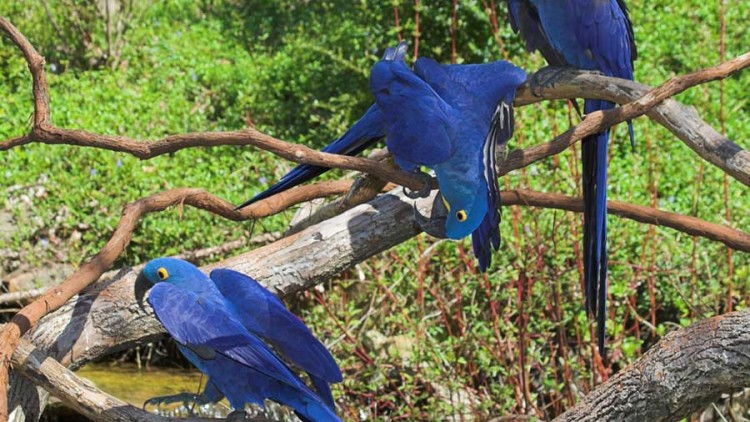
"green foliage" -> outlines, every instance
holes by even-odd
[[[335,389],[346,417],[445,419],[458,413],[481,416],[527,413],[549,418],[561,412],[603,377],[591,368],[592,341],[581,290],[580,215],[549,210],[517,208],[503,210],[502,245],[487,276],[476,273],[467,241],[454,243],[419,237],[365,263],[328,284],[324,295],[308,291],[294,303],[315,332],[333,342],[333,350],[346,372],[346,382]],[[32,2],[0,2],[0,10],[47,56],[53,122],[59,126],[152,140],[176,132],[239,129],[252,121],[262,132],[319,148],[343,132],[371,104],[367,74],[385,46],[395,44],[398,35],[413,42],[417,29],[413,2],[309,1],[172,0],[151,5],[137,1],[115,67],[96,64],[104,44],[101,19],[83,3],[75,8],[93,41],[69,56],[61,53],[62,44],[77,45],[74,33],[59,37],[41,5]],[[192,149],[147,161],[105,151],[57,146],[31,145],[0,153],[2,204],[15,217],[18,229],[7,248],[21,253],[27,263],[59,258],[77,265],[100,249],[113,230],[124,204],[163,189],[185,186],[201,187],[237,204],[284,174],[293,165],[251,148]],[[637,358],[667,331],[727,310],[729,269],[726,248],[718,243],[610,217],[611,306],[608,333],[612,372]],[[624,126],[616,128],[611,150],[611,198],[695,216],[725,224],[724,174],[706,164],[665,129],[645,119],[636,120],[637,152],[631,153]],[[694,0],[631,0],[630,4],[639,48],[635,79],[650,85],[719,62],[720,33],[717,3]],[[219,244],[245,234],[283,229],[292,212],[252,224],[228,222],[188,208],[145,217],[119,265]],[[498,2],[496,35],[484,1],[459,1],[456,30],[456,62],[472,63],[507,57],[529,71],[544,65],[539,55],[528,55],[505,21],[504,2]],[[718,82],[693,88],[677,99],[698,109],[703,118],[748,149],[750,136],[749,71],[725,80],[723,105]],[[0,139],[25,133],[31,112],[30,81],[24,60],[6,39],[0,39]],[[504,177],[504,187],[579,195],[579,160],[574,150]],[[564,131],[575,117],[563,102],[518,108],[513,148],[539,144]],[[451,61],[452,2],[419,2],[419,54]],[[726,57],[744,53],[750,43],[749,8],[727,7]],[[748,188],[730,178],[728,185],[732,227],[750,227]],[[733,308],[744,308],[750,299],[748,255],[733,254]],[[59,239],[62,257],[39,246],[52,237]],[[62,2],[49,3],[54,17],[69,20]],[[398,10],[400,27],[394,24],[394,8]]]

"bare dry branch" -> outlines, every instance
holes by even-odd
[[[92,147],[127,153],[145,159],[191,147],[206,147],[224,145],[252,145],[294,162],[320,166],[361,171],[372,174],[381,179],[414,189],[422,188],[421,180],[405,171],[386,168],[374,161],[363,158],[341,156],[317,151],[301,145],[282,141],[251,128],[236,131],[218,132],[199,132],[171,135],[156,141],[142,141],[122,136],[101,135],[84,131],[58,128],[49,124],[49,104],[48,91],[43,68],[44,60],[22,34],[7,20],[0,18],[0,29],[10,36],[23,52],[34,80],[34,93],[35,113],[34,124],[30,134],[5,141],[0,143],[0,151],[34,142]],[[548,143],[524,150],[513,151],[501,169],[501,174],[526,166],[534,162],[559,153],[584,137],[596,133],[613,125],[645,114],[668,98],[696,85],[723,78],[750,66],[750,52],[717,66],[674,78],[620,108],[592,113],[586,116],[583,122]],[[743,175],[740,169],[731,171],[731,166],[719,165],[723,161],[714,159],[709,161],[723,169],[742,182],[750,186],[750,169]],[[516,102],[521,105],[534,101],[527,89],[521,88]],[[581,87],[558,86],[553,90],[568,93]],[[705,156],[722,155],[720,151],[709,151]],[[546,92],[545,99],[557,96]],[[616,79],[608,78],[610,84],[615,84]],[[587,91],[584,95],[591,97],[593,93]]]
[[[420,230],[414,218],[411,201],[407,200],[397,190],[395,194],[384,195],[367,204],[359,206],[341,215],[278,241],[234,258],[209,266],[206,270],[218,266],[235,269],[252,275],[269,288],[283,294],[307,288],[355,265],[365,259],[416,235]],[[150,340],[164,331],[153,317],[139,309],[133,297],[133,284],[136,274],[132,271],[120,271],[112,281],[99,283],[45,318],[32,334],[34,343],[45,353],[67,366],[75,367],[105,354],[133,346],[137,342]],[[723,226],[701,222],[696,219],[628,204],[610,203],[610,209],[613,213],[653,224],[667,225],[682,230],[699,230],[690,233],[737,244],[746,250],[750,250],[749,235]],[[560,195],[521,191],[504,191],[501,196],[505,205],[535,206],[577,211],[581,208],[581,200]],[[435,196],[415,202],[418,209],[424,214],[430,207]],[[203,202],[192,199],[184,202],[190,205],[209,202],[207,194],[200,192]],[[336,254],[326,253],[336,249]]]
[[[721,224],[710,223],[697,218],[659,210],[653,208],[616,201],[608,201],[607,207],[609,213],[640,222],[653,225],[668,227],[694,236],[698,236],[723,243],[731,248],[750,253],[750,235],[746,233]],[[520,190],[505,191],[501,194],[503,205],[523,205],[544,208],[551,208],[579,212],[583,212],[583,203],[581,198],[576,198],[563,195]]]

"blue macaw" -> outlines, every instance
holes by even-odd
[[[499,248],[500,200],[495,165],[496,146],[505,144],[512,134],[513,128],[512,104],[517,87],[526,80],[526,72],[507,62],[501,61],[479,65],[440,65],[429,57],[416,60],[414,72],[401,60],[382,60],[373,67],[371,74],[371,88],[376,98],[376,103],[385,117],[388,146],[400,168],[412,171],[423,165],[434,169],[442,197],[448,212],[445,224],[445,233],[448,238],[459,239],[471,234],[473,247],[482,271],[486,270],[491,258],[491,247]]]
[[[345,135],[326,147],[324,151],[349,155],[357,153],[384,137],[399,167],[414,172],[422,165],[435,169],[444,205],[450,210],[446,218],[444,236],[458,240],[471,234],[473,248],[481,270],[485,271],[491,261],[492,248],[499,248],[499,196],[495,166],[496,146],[505,144],[513,133],[513,101],[517,87],[526,80],[524,71],[505,61],[476,65],[439,65],[433,59],[419,58],[413,72],[403,61],[407,45],[386,49],[385,57],[372,68],[371,86],[377,101]],[[281,181],[243,205],[282,191],[315,177],[327,169],[303,165],[292,170]],[[393,97],[391,88],[399,90]]]
[[[539,50],[551,67],[573,67],[578,69],[602,72],[607,76],[633,80],[633,62],[637,56],[634,35],[625,0],[508,0],[509,19],[513,28],[520,33],[530,51]],[[584,279],[587,307],[597,318],[597,335],[600,354],[604,353],[607,288],[607,171],[609,130],[583,139],[582,147],[584,217]],[[584,113],[614,108],[615,104],[600,100],[585,100]],[[634,141],[632,124],[628,122],[631,145]]]
[[[338,421],[328,382],[341,382],[341,372],[330,354],[301,321],[288,311],[280,301],[251,278],[230,270],[214,270],[209,278],[192,264],[174,258],[159,258],[148,263],[136,283],[136,298],[141,304],[146,291],[153,285],[147,299],[158,319],[178,344],[178,348],[188,360],[209,377],[204,392],[198,395],[182,394],[151,399],[146,404],[166,403],[178,401],[205,403],[215,402],[225,396],[237,413],[241,412],[247,402],[262,405],[265,398],[291,407],[305,421]],[[319,394],[309,389],[261,339],[268,341],[293,364],[308,372]]]

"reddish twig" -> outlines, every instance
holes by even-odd
[[[654,208],[615,201],[608,201],[608,213],[643,223],[659,226],[669,227],[682,232],[720,242],[734,249],[750,253],[750,234],[732,228],[724,225],[707,222],[698,218],[659,210]],[[550,208],[578,212],[582,212],[583,208],[582,199],[554,193],[544,193],[521,190],[500,192],[503,205],[523,205],[542,208]]]
[[[297,163],[356,170],[372,174],[379,178],[415,189],[421,188],[422,180],[409,173],[389,168],[374,160],[323,153],[303,146],[284,142],[251,128],[225,132],[202,132],[171,135],[156,141],[142,141],[122,136],[112,136],[55,127],[50,124],[49,94],[44,69],[44,59],[31,44],[9,21],[0,16],[0,29],[19,47],[28,63],[33,82],[34,117],[30,133],[0,143],[0,151],[34,142],[99,148],[126,153],[145,159],[195,146],[251,145]],[[102,250],[58,286],[52,288],[41,297],[22,309],[0,332],[0,420],[7,419],[7,370],[10,356],[18,344],[20,336],[37,324],[41,317],[58,308],[106,271],[126,247],[138,222],[145,214],[161,211],[173,205],[187,204],[235,221],[272,215],[297,203],[322,196],[346,192],[352,184],[348,181],[337,181],[296,188],[238,211],[230,203],[197,189],[176,189],[155,194],[127,205],[115,232]],[[750,65],[750,54],[746,54],[717,66],[673,79],[647,93],[641,98],[616,109],[588,114],[582,123],[546,144],[525,150],[514,151],[501,167],[500,175],[526,166],[541,159],[561,152],[582,138],[621,122],[647,113],[666,99],[695,85],[722,78]],[[746,234],[724,226],[704,222],[697,219],[615,202],[608,204],[612,213],[652,224],[662,225],[723,242],[733,248],[750,251],[750,238]],[[580,211],[580,200],[561,196],[515,191],[502,194],[505,204],[528,205]],[[529,97],[528,90],[520,89],[518,105],[539,101]],[[555,95],[566,91],[564,86],[555,91]]]
[[[97,279],[109,268],[125,249],[129,242],[137,224],[145,214],[162,211],[172,206],[186,204],[235,221],[265,217],[280,212],[295,204],[323,196],[346,193],[353,182],[344,180],[299,187],[251,205],[239,211],[230,203],[199,189],[179,188],[158,193],[126,205],[121,218],[114,233],[101,251],[89,261],[82,265],[59,285],[49,289],[40,297],[20,310],[8,324],[4,325],[0,331],[0,420],[7,420],[7,403],[8,367],[11,355],[17,346],[21,336],[35,326],[43,316],[57,309],[71,298]]]
[[[79,130],[58,128],[49,124],[49,101],[43,67],[44,60],[22,34],[8,21],[0,17],[0,30],[8,34],[24,53],[34,80],[34,101],[35,105],[34,124],[29,134],[0,142],[0,151],[35,142],[50,144],[63,144],[99,148],[131,154],[142,159],[146,159],[192,147],[208,147],[224,145],[254,146],[294,162],[319,166],[355,170],[372,174],[383,180],[388,181],[417,190],[422,187],[421,179],[407,172],[386,168],[376,161],[358,157],[350,157],[316,151],[305,146],[286,142],[267,135],[253,128],[222,132],[199,132],[171,135],[155,141],[144,141],[122,136],[101,135]],[[618,108],[589,114],[580,124],[545,144],[527,149],[512,151],[501,167],[501,174],[527,166],[544,158],[560,153],[584,137],[601,131],[616,124],[645,114],[668,98],[696,85],[723,78],[750,65],[750,52],[717,66],[675,78],[650,91],[638,100]],[[572,92],[576,87],[562,85],[546,92],[543,98],[573,98]],[[543,99],[532,95],[525,86],[520,88],[516,101],[517,105],[526,105]],[[750,186],[750,174],[745,174],[741,181]],[[734,176],[739,177],[723,166],[719,166]]]

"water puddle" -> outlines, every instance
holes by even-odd
[[[91,381],[100,389],[112,395],[137,407],[142,407],[144,402],[152,397],[171,395],[187,392],[196,393],[201,389],[206,378],[200,372],[194,369],[162,368],[139,369],[135,364],[119,363],[115,365],[107,364],[89,364],[78,370],[77,375]],[[271,402],[267,402],[265,411],[255,406],[248,406],[248,416],[261,416],[280,421],[299,421],[289,409]],[[195,416],[211,418],[223,418],[232,411],[225,399],[218,403],[201,406],[194,405],[192,409]],[[175,403],[175,404],[147,407],[148,411],[169,417],[186,417],[191,415],[185,404]],[[47,420],[57,420],[54,409],[49,409],[54,415],[48,415]],[[65,416],[63,420],[72,420]],[[81,416],[81,421],[87,420]]]

